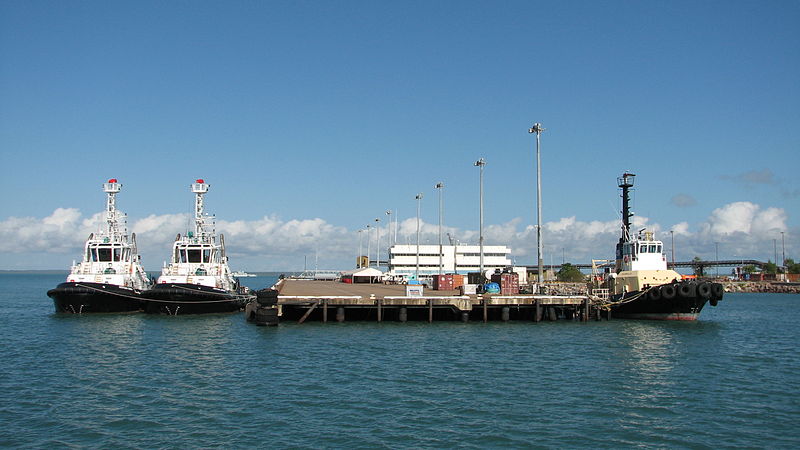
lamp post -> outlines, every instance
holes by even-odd
[[[387,234],[387,271],[391,270],[390,260],[391,262],[391,249],[393,245],[392,236],[392,221],[391,217],[392,211],[387,209],[386,213],[388,217],[387,219],[388,223]]]
[[[376,226],[376,269],[380,270],[380,223],[379,225],[380,220],[379,218],[375,218]]]
[[[415,274],[418,281],[419,279],[419,259],[420,251],[419,253],[420,237],[420,216],[421,200],[423,197],[423,193],[420,193],[415,196],[417,203],[416,238],[416,270]]]
[[[366,226],[367,238],[368,245],[367,254],[367,267],[371,266],[370,265],[371,244],[371,239],[369,231],[371,227],[369,224]]]
[[[671,238],[671,251],[672,257],[671,255],[672,263],[672,268],[674,271],[675,267],[675,256],[674,237],[674,230],[670,230]]]
[[[774,247],[774,253],[775,257],[774,261],[777,267],[777,249],[776,240],[774,237],[773,241]]]
[[[439,275],[443,274],[443,250],[442,237],[443,215],[443,193],[444,183],[439,181],[434,187],[439,190]]]
[[[719,259],[718,258],[718,248],[719,242],[715,242],[715,276],[718,277],[719,275],[718,266],[719,268],[718,263]]]
[[[357,268],[361,268],[362,245],[362,235],[363,229],[359,229],[358,231],[359,239],[359,245],[357,257]]]
[[[786,266],[785,247],[785,241],[784,236],[785,232],[781,231],[782,243],[782,267],[784,268],[784,272],[786,272]]]
[[[541,133],[545,130],[540,123],[536,123],[529,129],[529,133],[536,134],[536,148],[537,170],[537,245],[538,275],[537,279],[540,286],[543,281],[543,263],[542,236],[541,232],[542,218],[541,179],[540,137]]]
[[[481,158],[473,164],[479,168],[479,250],[479,264],[481,277],[485,277],[484,266],[484,255],[483,218],[483,173],[486,162],[484,158]]]
[[[390,247],[394,244],[396,243],[396,239],[392,241],[392,212],[391,210],[387,210],[386,212],[388,224],[387,233],[388,234],[387,241],[387,246]]]

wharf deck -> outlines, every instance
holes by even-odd
[[[421,297],[407,296],[405,285],[363,284],[352,284],[330,281],[292,280],[284,279],[275,287],[279,292],[277,303],[284,318],[300,318],[301,322],[309,318],[327,321],[329,306],[336,310],[337,321],[344,321],[344,309],[350,310],[349,316],[358,320],[382,320],[388,316],[404,322],[410,314],[414,318],[423,319],[426,311],[428,321],[433,321],[434,315],[440,318],[468,320],[471,314],[475,320],[482,317],[484,321],[497,317],[507,321],[510,317],[539,321],[544,316],[553,318],[559,311],[563,316],[565,310],[571,318],[580,314],[588,319],[591,299],[585,295],[556,296],[550,295],[504,295],[494,294],[460,295],[458,291],[424,289]]]

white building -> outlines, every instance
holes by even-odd
[[[428,276],[440,273],[440,255],[441,255],[442,273],[453,273],[466,274],[470,272],[478,272],[480,268],[480,245],[443,245],[441,254],[439,244],[435,245],[419,245],[419,276]],[[415,275],[417,268],[417,245],[395,245],[390,248],[389,267],[389,272],[394,275]],[[490,246],[484,245],[483,260],[484,270],[495,269],[501,269],[513,265],[508,256],[511,251],[509,247],[503,246]]]

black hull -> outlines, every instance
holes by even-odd
[[[164,314],[173,315],[218,313],[241,311],[250,297],[216,288],[194,284],[178,283],[156,284],[151,290],[143,293],[144,312],[152,314]]]
[[[57,313],[72,313],[76,314],[91,313],[137,312],[142,309],[141,291],[130,288],[110,284],[83,282],[66,282],[60,284],[55,288],[48,291],[47,295],[52,298]]]
[[[709,301],[714,307],[721,300],[724,292],[722,285],[717,283],[685,281],[658,286],[654,286],[644,290],[627,293],[623,296],[612,298],[611,310],[613,318],[655,320],[671,320],[692,321],[697,319],[705,304]]]

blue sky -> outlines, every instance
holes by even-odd
[[[61,268],[77,257],[92,216],[104,208],[100,183],[114,176],[124,184],[118,203],[138,235],[147,269],[156,270],[168,253],[168,242],[193,208],[188,183],[202,177],[212,185],[206,208],[217,216],[235,257],[231,265],[256,270],[287,270],[302,267],[304,255],[320,254],[320,265],[349,269],[359,243],[356,231],[393,208],[402,221],[416,218],[415,193],[424,192],[422,212],[427,241],[438,241],[436,181],[445,182],[445,223],[461,241],[476,241],[478,174],[473,161],[486,157],[485,180],[487,241],[512,246],[520,264],[535,259],[535,175],[534,140],[526,129],[542,121],[543,202],[546,252],[578,263],[612,254],[619,207],[616,177],[628,169],[638,174],[634,211],[666,240],[669,229],[677,230],[676,259],[713,256],[718,241],[720,257],[774,258],[773,239],[785,238],[787,256],[798,258],[800,183],[797,179],[800,112],[800,3],[791,1],[661,2],[637,1],[587,2],[393,2],[371,1],[305,2],[75,2],[7,1],[0,3],[0,190],[0,269]]]

